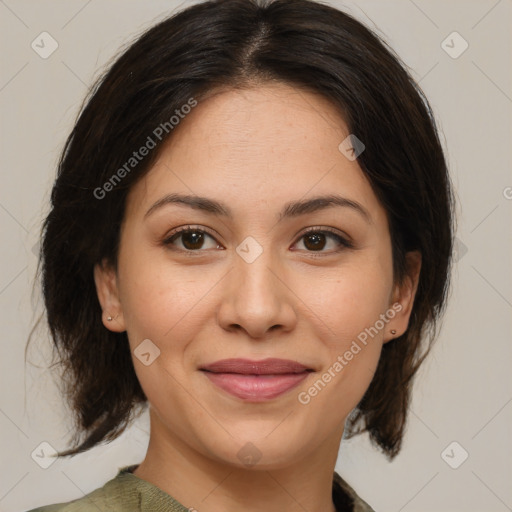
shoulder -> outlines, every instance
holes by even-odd
[[[349,510],[352,512],[375,512],[371,506],[366,503],[346,481],[342,479],[338,473],[334,472],[333,485],[333,498],[337,510]]]
[[[140,501],[135,493],[136,489],[131,489],[129,479],[126,479],[126,467],[119,471],[118,475],[103,486],[78,499],[69,502],[53,504],[40,507],[26,512],[99,512],[135,512],[140,510],[139,505]]]

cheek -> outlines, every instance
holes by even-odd
[[[181,272],[166,259],[153,253],[134,253],[118,266],[123,285],[121,299],[127,333],[132,352],[135,371],[143,389],[150,402],[158,409],[182,410],[181,404],[176,392],[176,383],[184,380],[187,369],[184,365],[184,359],[187,348],[203,324],[199,317],[200,312],[204,310],[205,302],[201,300],[211,287],[211,283],[205,280],[204,272],[197,271],[197,276],[193,276],[190,271]],[[155,344],[159,351],[158,356],[147,366],[137,359],[137,348],[146,338]]]
[[[347,342],[354,339],[367,328],[373,325],[387,309],[389,305],[388,301],[392,290],[392,273],[391,260],[385,252],[380,255],[362,255],[336,269],[330,269],[325,273],[318,273],[297,277],[297,281],[294,285],[294,290],[300,298],[304,298],[305,307],[304,314],[314,321],[323,337],[328,340],[332,349],[341,350]]]
[[[335,279],[323,280],[322,293],[309,294],[309,307],[319,314],[315,315],[317,328],[325,332],[324,343],[326,350],[325,364],[312,387],[305,390],[304,401],[310,400],[319,411],[334,405],[341,416],[349,413],[359,402],[370,384],[377,366],[381,352],[383,335],[391,315],[385,316],[389,306],[388,301],[392,286],[392,275],[391,258],[383,251],[381,254],[370,255],[339,270]]]
[[[212,285],[204,271],[200,266],[184,269],[172,263],[170,259],[166,258],[165,253],[158,251],[133,252],[131,257],[120,263],[120,271],[122,286],[121,301],[128,333],[143,338],[152,336],[162,342],[170,337],[178,341],[187,335],[182,330],[198,324],[195,318],[205,303],[204,299]],[[177,336],[177,332],[181,332],[183,336]]]
[[[343,292],[338,291],[336,305],[330,309],[330,318],[324,314],[321,323],[329,324],[329,334],[324,339],[325,354],[324,363],[315,380],[299,395],[299,402],[307,406],[312,415],[322,416],[327,411],[333,411],[332,416],[334,424],[344,419],[358,404],[371,383],[380,358],[385,324],[381,319],[386,310],[384,305],[385,287],[370,293],[363,288],[354,288],[350,294],[348,285]]]
[[[309,387],[302,390],[298,396],[298,401],[308,414],[316,418],[325,418],[325,423],[337,428],[340,422],[344,422],[350,413],[362,399],[372,380],[379,357],[380,349],[376,346],[370,349],[364,348],[349,361],[333,359],[333,363],[326,367],[323,372],[319,372],[317,378],[311,381]]]

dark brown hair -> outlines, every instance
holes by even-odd
[[[329,6],[307,0],[214,0],[196,4],[155,25],[126,49],[93,87],[62,152],[51,196],[51,209],[44,223],[40,263],[46,313],[58,363],[62,365],[64,390],[76,418],[74,448],[60,453],[70,456],[117,437],[147,402],[134,371],[126,332],[117,334],[104,328],[93,278],[93,266],[105,259],[115,268],[127,191],[149,171],[163,143],[173,134],[168,121],[184,105],[219,89],[255,87],[269,81],[278,81],[322,95],[341,111],[349,129],[367,147],[357,160],[388,216],[393,249],[394,281],[401,282],[407,272],[405,253],[416,249],[421,252],[423,266],[408,329],[402,336],[384,345],[377,370],[369,388],[346,424],[345,438],[367,431],[372,441],[391,459],[399,452],[405,428],[413,378],[435,339],[437,321],[444,309],[448,286],[453,236],[453,200],[445,159],[429,103],[402,63],[385,42],[352,17]],[[145,145],[151,135],[156,146],[125,173],[119,172],[137,149]],[[160,139],[153,134],[158,126],[168,126]],[[114,174],[123,178],[112,182]]]

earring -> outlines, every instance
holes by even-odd
[[[396,330],[392,330],[390,331],[392,335],[395,335],[397,331]]]
[[[107,319],[107,321],[112,321],[113,318],[110,316],[108,316]]]

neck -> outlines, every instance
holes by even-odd
[[[286,511],[293,512],[335,512],[332,497],[333,474],[342,432],[323,442],[320,446],[293,465],[259,468],[257,464],[251,467],[241,467],[232,465],[194,449],[164,428],[157,416],[151,411],[151,429],[150,440],[146,457],[134,472],[136,476],[151,483],[173,497],[186,507],[199,512],[212,512],[220,510],[231,512],[242,510],[249,512],[264,510],[268,512]]]

